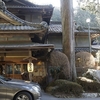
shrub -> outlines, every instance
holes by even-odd
[[[83,91],[82,86],[76,83],[77,82],[72,82],[65,80],[60,79],[58,80],[57,80],[51,83],[50,84],[47,88],[46,91],[54,95],[58,93],[61,94],[72,94],[70,95],[74,94],[76,96],[80,96]]]

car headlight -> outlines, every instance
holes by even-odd
[[[32,86],[33,89],[37,92],[39,92],[39,90],[36,86]]]

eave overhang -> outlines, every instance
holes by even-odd
[[[7,14],[4,14],[1,10],[0,12],[0,17],[5,19],[7,21],[11,23],[11,24],[18,25],[23,25],[17,21],[16,21],[9,17],[5,15]]]
[[[37,49],[35,50],[40,49],[46,49],[51,48],[49,49],[54,49],[54,45],[52,44],[38,44],[34,43],[36,44],[30,43],[32,44],[0,44],[0,49],[3,50],[1,49],[5,50],[8,49],[6,50],[11,49],[15,50],[13,49],[17,50],[15,49],[20,50],[22,49],[27,50],[32,50]]]
[[[43,30],[15,30],[17,31],[13,30],[2,30],[1,32],[0,30],[0,34],[7,34],[5,35],[10,34],[23,34],[24,31],[24,34],[36,33],[37,34],[45,34],[43,33],[47,31]]]
[[[35,23],[26,21],[21,19],[10,12],[8,11],[4,3],[5,2],[0,2],[0,18],[1,18],[7,21],[7,23],[0,23],[0,28],[1,34],[3,32],[15,30],[16,31],[21,31],[19,30],[23,31],[21,30],[25,31],[23,30],[28,31],[32,31],[30,32],[34,31],[34,33],[39,33],[44,32],[45,35],[46,30],[47,32],[48,27],[47,23],[43,21],[44,22],[39,23]]]

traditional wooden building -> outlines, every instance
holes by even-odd
[[[27,71],[27,64],[29,61],[28,57],[29,59],[30,57],[32,61],[34,64],[33,81],[37,82],[42,81],[42,80],[46,75],[47,74],[46,69],[46,57],[50,51],[54,49],[54,46],[56,50],[62,51],[62,26],[60,22],[51,22],[50,24],[50,20],[52,15],[53,10],[53,6],[51,5],[36,5],[28,1],[24,0],[2,0],[6,3],[3,3],[1,0],[0,5],[0,59],[0,63],[3,67],[3,72],[2,70],[1,74],[5,74],[8,77],[16,78],[18,79],[22,79],[21,74],[24,71],[22,70]],[[80,51],[88,51],[89,53],[89,40],[88,29],[82,29],[81,27],[77,27],[75,31],[75,51],[76,53]],[[99,30],[92,29],[90,32],[91,34],[91,39],[93,39],[98,36],[99,36]],[[92,51],[95,51],[93,48]],[[36,57],[34,58],[31,57]]]
[[[1,72],[0,74],[3,74],[7,76],[8,77],[19,79],[22,79],[21,74],[23,71],[27,71],[27,65],[30,60],[31,60],[34,65],[33,80],[36,82],[38,82],[42,80],[46,75],[47,74],[45,66],[46,59],[45,59],[47,54],[52,50],[54,49],[54,45],[52,44],[44,44],[45,37],[48,31],[48,26],[49,20],[51,16],[50,14],[49,17],[45,17],[46,12],[45,14],[42,14],[42,10],[43,12],[46,11],[44,10],[49,8],[49,6],[43,7],[41,6],[37,7],[36,5],[32,5],[36,7],[31,7],[27,6],[26,7],[27,2],[21,2],[21,0],[10,0],[12,1],[7,0],[3,0],[5,1],[5,3],[2,0],[0,0],[0,64]],[[32,13],[36,11],[34,10],[37,9],[36,13],[37,13],[38,10],[40,14],[34,14]],[[11,6],[14,4],[20,4],[21,6]],[[6,6],[5,4],[6,3],[8,5]],[[21,17],[19,19],[18,15],[19,16]],[[25,5],[25,6],[21,7],[23,6],[21,5]],[[21,19],[22,17],[23,15],[23,19]],[[6,1],[9,1],[10,2],[6,2]],[[47,20],[47,22],[45,22],[46,20]],[[12,9],[12,12],[10,12],[11,11]],[[28,13],[30,14],[25,14]],[[29,4],[31,4],[30,2]],[[41,13],[41,17],[40,15]],[[17,14],[18,16],[16,16]],[[12,5],[9,5],[10,4]],[[9,11],[8,10],[9,8]],[[36,16],[37,15],[39,16]],[[30,18],[31,17],[33,18]],[[35,19],[36,18],[38,19]],[[23,20],[24,19],[26,20]],[[30,21],[32,22],[29,22]]]
[[[54,7],[51,5],[37,5],[32,3],[27,0],[2,0],[5,2],[7,9],[18,17],[22,19],[27,20],[27,21],[36,23],[39,22],[40,24],[41,21],[45,21],[49,24],[53,11]]]
[[[96,28],[90,28],[90,30],[88,30],[88,28],[83,28],[79,26],[78,28],[77,25],[74,31],[75,39],[75,54],[82,51],[87,52],[91,53],[90,52],[90,46],[91,46],[91,52],[95,58],[95,65],[93,66],[91,66],[91,63],[90,65],[91,67],[96,68],[99,66],[100,66],[100,37],[99,39],[100,35],[100,30]],[[62,51],[63,47],[62,49],[62,27],[61,22],[51,22],[49,26],[49,28],[47,42],[49,44],[51,43],[55,45],[55,49],[59,51]],[[87,68],[84,68],[83,64],[82,66],[80,62],[80,58],[77,57],[75,60],[76,60],[76,67],[77,75],[79,76],[83,74],[83,73],[87,71]],[[87,63],[88,61],[88,58],[87,61],[84,57],[82,58],[86,60],[82,60],[84,63],[85,66],[86,62],[88,65],[90,63]],[[89,31],[90,31],[91,45],[90,44],[89,37]],[[81,66],[81,67],[78,66],[79,63]],[[91,59],[92,60],[91,62],[94,61],[94,60]],[[97,40],[99,41],[94,41]],[[66,47],[67,49],[67,46]],[[89,60],[90,61],[90,58]]]
[[[75,28],[74,32],[75,38],[75,53],[82,51],[85,51],[89,52],[89,47],[90,49],[89,45],[90,47],[89,42],[90,42],[89,39],[89,32],[88,28],[83,28],[79,26],[80,27]],[[62,51],[62,27],[61,22],[51,22],[49,26],[48,36],[47,41],[48,44],[51,43],[55,45],[55,49],[60,50],[58,51]],[[96,49],[95,50],[95,46],[92,46],[96,44],[92,42],[94,41],[92,40],[96,40],[97,38],[100,39],[98,38],[100,34],[100,30],[96,28],[91,28],[90,31],[91,44],[91,48],[94,53]],[[99,41],[98,39],[98,43],[99,45]]]

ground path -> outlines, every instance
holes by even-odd
[[[96,98],[57,98],[51,95],[44,92],[42,92],[42,99],[40,100],[100,100],[100,97]]]

